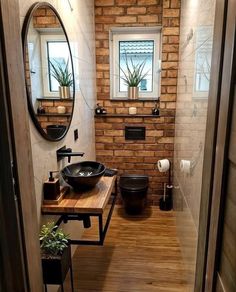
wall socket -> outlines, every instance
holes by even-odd
[[[78,138],[78,129],[75,129],[74,132],[74,140],[75,142]]]

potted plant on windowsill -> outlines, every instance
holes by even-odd
[[[57,229],[57,227],[53,222],[49,222],[42,226],[39,236],[40,242],[41,251],[41,255],[43,274],[43,279],[45,284],[61,284],[64,280],[68,271],[71,266],[71,251],[70,246],[68,240],[68,236],[61,229]]]
[[[144,62],[134,64],[134,62],[132,58],[130,58],[130,63],[129,65],[127,54],[125,54],[125,61],[127,72],[120,66],[120,70],[121,70],[124,76],[122,77],[121,78],[128,87],[128,98],[131,99],[138,99],[139,85],[142,80],[147,76],[148,72],[148,71],[144,73],[143,72],[146,62],[146,60],[142,61]]]
[[[66,61],[68,62],[64,66],[59,63],[55,60],[53,60],[53,62],[49,60],[50,66],[51,67],[50,74],[56,79],[59,84],[59,93],[61,98],[70,98],[70,87],[73,83],[73,79],[72,74],[73,73],[69,72],[68,63],[69,65],[69,60]]]

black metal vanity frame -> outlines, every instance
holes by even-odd
[[[63,212],[56,212],[44,211],[43,214],[46,215],[60,215],[60,217],[55,224],[58,228],[62,222],[66,224],[69,221],[79,220],[79,221],[83,220],[87,217],[98,217],[99,229],[99,240],[85,240],[69,239],[70,244],[77,245],[91,245],[102,246],[104,242],[106,235],[110,222],[114,208],[118,192],[117,179],[117,177],[114,184],[115,192],[112,192],[110,198],[112,198],[111,206],[104,226],[103,223],[103,213],[93,213],[93,212],[84,214],[77,212],[79,213],[71,212],[72,213],[68,212],[66,214]]]

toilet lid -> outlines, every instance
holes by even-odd
[[[148,177],[146,176],[134,176],[129,175],[125,176],[121,176],[119,184],[120,188],[126,190],[133,191],[135,191],[140,190],[138,191],[145,190],[148,186]]]

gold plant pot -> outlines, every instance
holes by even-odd
[[[128,87],[128,98],[131,99],[135,99],[133,100],[138,99],[139,87]]]
[[[60,98],[65,99],[69,99],[70,97],[70,87],[66,86],[59,86],[59,92]]]

